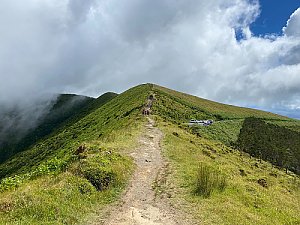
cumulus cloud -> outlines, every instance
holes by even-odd
[[[283,29],[284,34],[288,36],[300,37],[300,28],[299,30],[300,24],[300,8],[299,8],[291,15],[289,20],[287,21],[287,25]]]
[[[2,81],[0,85],[0,103],[19,102],[24,98],[35,99],[42,93],[71,92],[95,96],[106,91],[122,91],[134,85],[145,82],[153,82],[213,100],[246,106],[255,106],[271,109],[275,107],[289,109],[291,105],[299,106],[300,84],[300,60],[299,9],[292,14],[284,30],[284,36],[253,37],[249,27],[260,14],[259,1],[241,0],[204,0],[200,1],[184,0],[85,0],[29,0],[25,2],[20,0],[2,0],[0,11],[0,76]],[[242,32],[243,40],[236,40],[236,32]]]

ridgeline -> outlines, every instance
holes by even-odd
[[[138,140],[144,133],[148,121],[142,110],[149,106],[149,96],[151,96],[151,109],[148,114],[155,122],[155,126],[162,131],[161,153],[168,166],[151,182],[156,195],[166,199],[176,212],[190,216],[195,224],[237,224],[299,224],[300,198],[300,146],[299,142],[300,122],[286,117],[258,110],[222,104],[182,93],[152,84],[142,84],[120,94],[108,93],[101,96],[97,99],[86,98],[79,104],[67,108],[67,104],[74,96],[62,95],[41,124],[18,143],[8,140],[6,145],[1,147],[2,162],[0,166],[0,224],[65,224],[94,223],[93,218],[98,217],[97,222],[105,219],[105,210],[110,207],[112,202],[118,202],[136,168],[131,152],[139,146]],[[206,120],[214,120],[211,126],[187,126],[189,119]]]

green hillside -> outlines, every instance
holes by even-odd
[[[270,162],[275,165],[289,169],[296,173],[300,174],[300,140],[299,131],[300,121],[295,120],[285,117],[267,112],[251,109],[221,104],[182,93],[158,86],[154,86],[154,91],[158,100],[154,106],[155,113],[164,119],[181,125],[192,119],[196,119],[200,120],[211,119],[215,121],[213,125],[208,127],[196,126],[189,128],[190,132],[206,138],[222,142],[225,145],[245,151],[255,157],[259,157]]]
[[[90,113],[112,99],[118,95],[114,93],[105,93],[96,99],[84,96],[80,96],[71,94],[63,94],[59,95],[55,103],[46,115],[43,117],[38,126],[28,132],[23,138],[19,140],[15,137],[12,136],[11,139],[7,139],[5,142],[0,145],[0,151],[1,153],[0,162],[4,161],[15,154],[21,152],[30,146],[54,131],[55,131],[67,124],[74,123]]]
[[[120,121],[128,122],[126,116],[135,111],[137,111],[142,107],[144,100],[138,96],[128,105],[126,103],[128,97],[126,93],[112,100],[102,107],[104,101],[98,101],[90,108],[92,109],[90,115],[87,110],[87,115],[80,120],[81,114],[77,114],[79,121],[76,122],[77,118],[73,119],[62,127],[54,132],[54,134],[38,143],[28,150],[17,155],[4,163],[0,165],[0,178],[24,171],[30,171],[32,167],[37,165],[46,160],[55,156],[62,156],[66,158],[71,155],[66,155],[66,153],[71,154],[74,149],[82,142],[90,139],[93,140],[96,138],[104,138],[104,134],[109,135],[114,131],[116,127],[121,128],[123,124]],[[144,93],[146,100],[147,93]],[[98,100],[102,100],[101,96]],[[139,88],[133,90],[135,91]]]
[[[300,175],[300,139],[299,132],[277,125],[271,124],[259,119],[253,118],[246,118],[244,122],[237,141],[236,145],[239,149],[249,153],[254,156],[261,159],[266,160],[270,162],[274,165],[285,168],[294,172]]]
[[[153,89],[156,94],[157,98],[157,102],[155,105],[155,110],[156,114],[164,118],[178,122],[186,122],[187,120],[195,118],[200,119],[208,119],[208,118],[217,120],[242,119],[247,117],[251,117],[264,118],[270,120],[291,121],[286,117],[282,116],[271,113],[253,109],[234,106],[219,103],[200,98],[194,96],[179,92],[156,85],[154,85]]]
[[[0,165],[1,176],[6,178],[2,179],[0,186],[2,193],[0,199],[0,224],[16,223],[21,221],[26,224],[57,223],[65,223],[70,224],[81,221],[85,214],[92,213],[91,208],[92,204],[96,210],[103,204],[110,202],[115,198],[125,183],[133,167],[132,160],[126,156],[120,155],[120,151],[134,146],[136,138],[140,131],[141,121],[140,110],[147,98],[149,86],[143,85],[129,90],[96,109],[76,122],[67,124],[45,139],[40,141],[28,149],[16,155],[4,163]],[[81,145],[84,150],[83,153],[75,154]],[[79,208],[81,213],[72,213]]]
[[[131,149],[138,145],[137,139],[141,134],[147,121],[141,114],[142,109],[150,95],[154,96],[151,116],[155,119],[158,127],[165,134],[162,144],[163,154],[169,163],[169,170],[163,183],[156,182],[154,186],[158,194],[166,195],[177,210],[190,214],[203,224],[299,224],[300,198],[300,178],[292,172],[294,166],[278,165],[268,157],[259,157],[253,149],[253,142],[248,138],[250,131],[255,133],[255,138],[260,139],[267,130],[271,140],[256,142],[257,146],[268,155],[273,149],[277,152],[283,147],[278,140],[270,145],[272,138],[284,138],[289,135],[291,144],[287,154],[289,158],[299,156],[299,148],[297,147],[300,122],[278,115],[257,110],[226,105],[195,97],[152,84],[145,84],[132,88],[117,96],[108,96],[108,101],[96,100],[64,122],[50,134],[39,140],[24,151],[14,156],[0,165],[0,175],[2,179],[0,185],[0,224],[46,224],[78,224],[99,211],[106,205],[116,200],[125,187],[134,167],[132,158],[128,156]],[[210,126],[188,127],[187,122],[191,119],[212,119],[216,122]],[[247,124],[250,117],[263,122],[258,130]],[[261,148],[260,144],[264,144],[265,148]],[[269,129],[269,124],[273,129]]]
[[[299,143],[300,137],[299,129],[300,121],[262,111],[220,104],[171,90],[155,85],[153,89],[156,99],[153,109],[159,128],[166,134],[163,144],[165,156],[171,161],[171,171],[167,182],[158,187],[159,191],[168,196],[172,196],[172,201],[178,210],[182,210],[192,215],[203,224],[300,224],[300,218],[300,181],[299,177],[290,171],[298,172],[299,160]],[[198,126],[188,127],[187,122],[191,119],[212,119],[216,122],[210,126]],[[248,121],[259,121],[253,123]]]
[[[209,126],[210,131],[201,130],[201,136],[194,134],[187,129],[183,129],[181,126],[157,117],[158,126],[163,132],[165,136],[163,144],[164,153],[165,157],[169,159],[170,163],[167,181],[161,184],[157,188],[162,195],[171,196],[170,200],[176,209],[192,215],[201,224],[259,224],[263,225],[268,224],[300,224],[299,212],[300,208],[300,178],[289,171],[287,175],[285,170],[275,167],[269,163],[239,151],[232,147],[226,145],[222,140],[235,139],[239,138],[235,135],[232,135],[231,132],[225,133],[223,138],[216,138],[214,137],[222,132],[217,127]],[[234,134],[237,125],[239,124],[234,124],[232,130]]]

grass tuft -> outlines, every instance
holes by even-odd
[[[200,195],[204,197],[210,197],[214,190],[223,191],[224,191],[227,185],[226,177],[225,176],[220,174],[221,173],[212,167],[207,165],[203,163],[201,163],[198,169],[196,186],[195,193],[196,195]]]

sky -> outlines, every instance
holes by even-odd
[[[47,107],[53,93],[74,93],[93,96],[109,91],[121,92],[135,85],[148,82],[154,83],[201,97],[225,103],[262,109],[287,115],[296,118],[300,118],[300,8],[300,0],[213,0],[84,0],[1,0],[0,11],[0,102],[1,108],[17,107],[33,117],[26,122],[39,117],[45,109],[38,110],[32,106],[34,102],[47,102]]]
[[[283,34],[282,29],[286,24],[290,16],[294,11],[300,7],[300,0],[295,0],[260,0],[260,9],[261,11],[259,17],[255,21],[250,27],[254,35],[258,36],[262,35],[263,36],[269,34],[274,34],[281,35]]]

